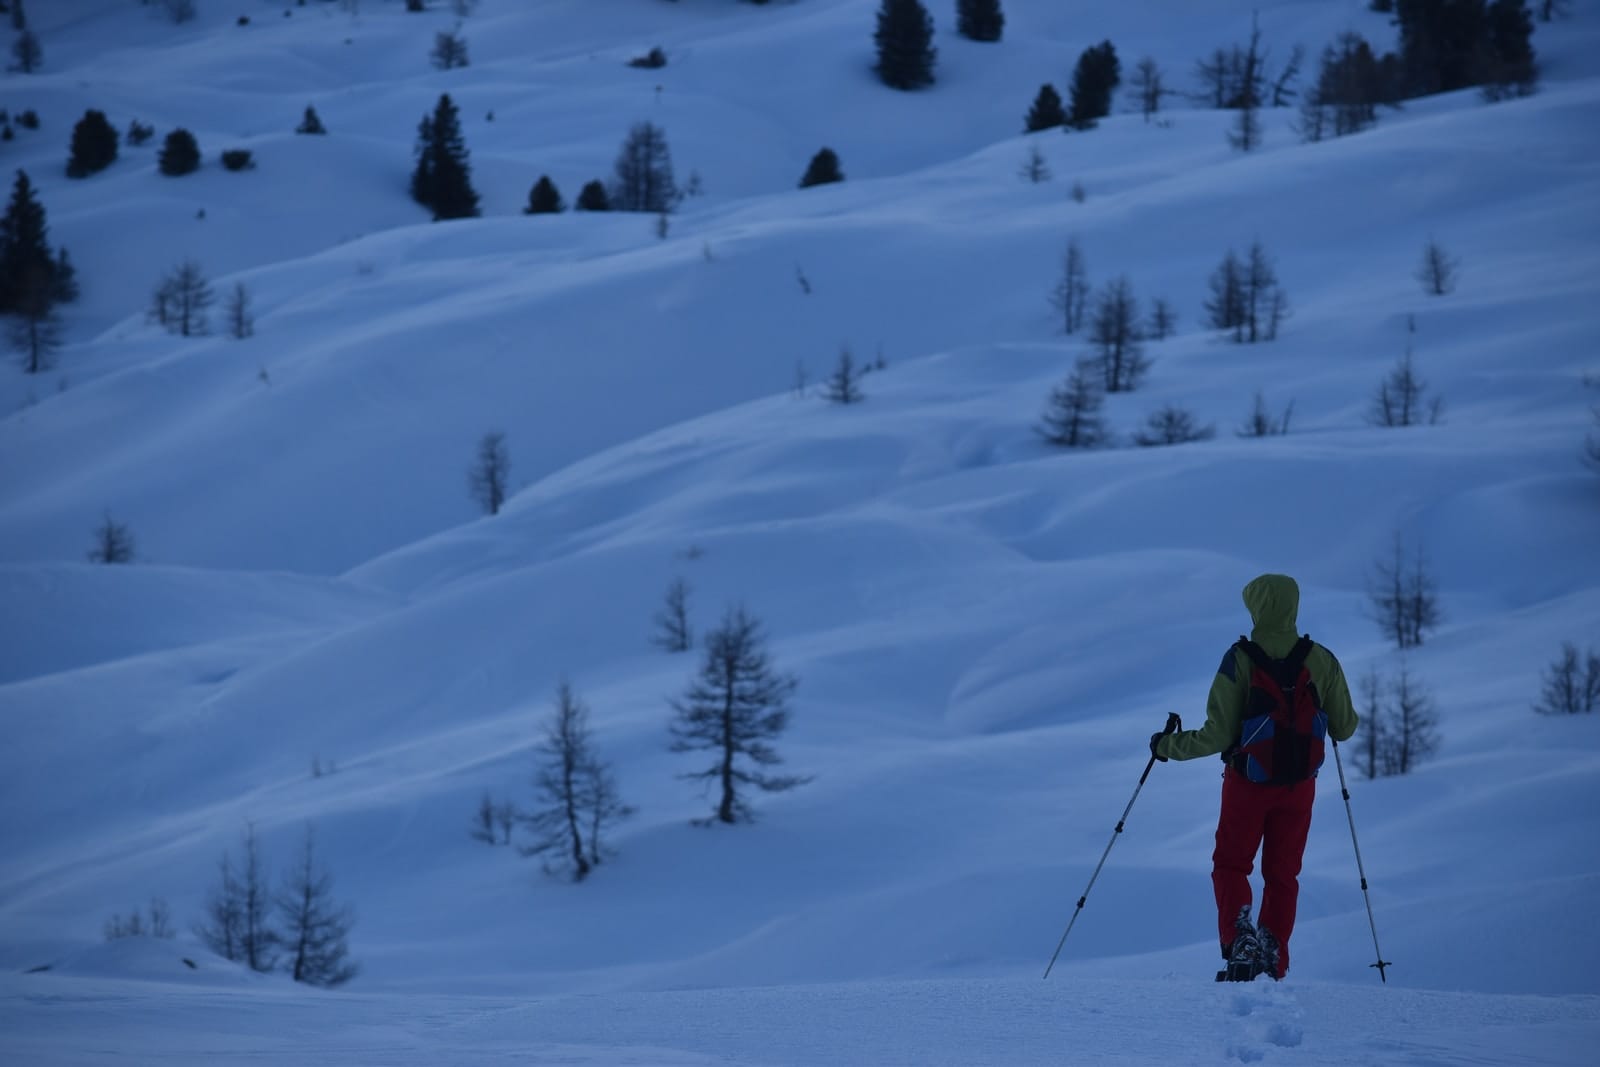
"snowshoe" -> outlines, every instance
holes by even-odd
[[[1249,904],[1241,908],[1235,922],[1235,937],[1229,949],[1227,966],[1217,973],[1216,981],[1250,982],[1264,970],[1261,937],[1251,921]],[[1276,946],[1274,942],[1273,950],[1274,962],[1276,958]]]

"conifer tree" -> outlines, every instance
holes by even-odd
[[[1081,130],[1092,128],[1098,120],[1110,114],[1112,96],[1120,81],[1120,61],[1110,40],[1087,49],[1081,54],[1074,72],[1070,90],[1069,125]]]
[[[992,42],[1001,40],[1005,19],[999,0],[957,0],[958,31],[964,36],[972,40],[984,42]]]
[[[305,109],[302,121],[295,129],[296,134],[319,135],[326,134],[326,129],[314,107],[309,105]]]
[[[611,210],[610,198],[603,183],[597,179],[590,181],[583,186],[575,203],[575,210],[595,212],[605,212]]]
[[[67,173],[70,177],[81,178],[107,168],[118,156],[119,134],[102,111],[89,109],[75,126],[72,135]]]
[[[715,757],[708,768],[679,775],[684,779],[705,781],[717,791],[718,800],[714,815],[706,820],[732,824],[754,818],[746,795],[749,787],[775,792],[794,788],[810,780],[803,776],[770,774],[766,769],[782,761],[770,743],[786,729],[789,716],[788,702],[798,684],[797,678],[776,671],[770,663],[758,622],[739,606],[728,611],[721,626],[707,635],[705,660],[699,674],[680,699],[673,700],[672,747],[673,752],[708,751]]]
[[[190,131],[180,128],[168,134],[158,158],[158,166],[161,173],[168,176],[181,176],[191,173],[200,167],[201,155],[196,139]]]
[[[1025,119],[1025,132],[1037,132],[1048,129],[1064,126],[1068,117],[1059,93],[1050,83],[1042,85]]]
[[[799,183],[799,188],[806,188],[818,185],[839,182],[844,180],[838,156],[831,148],[823,147],[812,158]]]
[[[566,205],[555,183],[546,175],[541,175],[530,190],[528,206],[523,210],[525,214],[560,213],[566,211]]]
[[[46,213],[26,172],[18,170],[6,212],[0,219],[0,312],[16,310],[26,294],[36,300],[41,293],[40,284],[44,285],[42,292],[54,299],[57,291],[54,286],[57,268],[47,240],[48,228]]]
[[[460,126],[459,111],[448,94],[441,94],[432,114],[424,116],[420,123],[416,149],[417,161],[411,180],[411,193],[416,201],[432,210],[435,221],[479,216],[478,197],[471,184],[469,158]]]
[[[876,69],[882,81],[888,86],[903,90],[917,89],[933,83],[937,51],[933,44],[933,20],[920,0],[881,0],[875,36],[878,59]]]

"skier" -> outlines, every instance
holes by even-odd
[[[1288,575],[1264,574],[1250,581],[1242,591],[1253,625],[1249,639],[1241,637],[1225,654],[1209,693],[1204,727],[1151,736],[1150,747],[1155,759],[1181,761],[1221,753],[1225,766],[1212,872],[1222,953],[1229,966],[1217,978],[1247,982],[1262,973],[1281,980],[1289,967],[1289,941],[1295,922],[1299,874],[1311,819],[1317,771],[1324,757],[1323,738],[1330,735],[1339,743],[1353,735],[1358,723],[1343,672],[1334,654],[1297,631],[1298,585]],[[1252,924],[1250,874],[1260,848],[1264,882],[1258,928]]]

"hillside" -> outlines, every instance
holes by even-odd
[[[1185,88],[1200,55],[1247,38],[1253,8],[1275,62],[1353,29],[1390,48],[1395,30],[1361,3],[1010,0],[1002,43],[964,41],[937,4],[938,84],[897,94],[872,76],[871,0],[747,4],[710,0],[481,0],[468,18],[385,3],[208,2],[181,27],[125,1],[30,3],[45,66],[0,80],[0,107],[39,114],[0,154],[31,177],[83,284],[53,370],[0,372],[0,724],[0,1058],[22,1062],[283,1062],[858,1063],[1201,1062],[1577,1063],[1600,1033],[1600,934],[1580,919],[1600,901],[1600,721],[1530,710],[1564,641],[1600,654],[1600,479],[1579,458],[1593,419],[1600,266],[1600,17],[1587,10],[1536,28],[1541,91],[1491,106],[1470,89],[1409,102],[1360,135],[1303,144],[1292,107],[1267,111],[1260,151],[1229,148],[1230,115],[1175,98],[1148,124],[1124,90],[1097,130],[1022,135],[1022,117],[1042,81],[1064,87],[1084,46],[1114,40],[1125,70],[1148,54]],[[1215,987],[1209,871],[1218,771],[1210,760],[1154,768],[1048,983],[1037,980],[1171,711],[1198,727],[1219,652],[1248,625],[1238,590],[1258,572],[1292,573],[1303,587],[1300,626],[1336,650],[1352,683],[1403,664],[1371,616],[1370,582],[1397,542],[1426,558],[1442,621],[1402,662],[1439,711],[1439,752],[1403,777],[1361,777],[1357,739],[1341,751],[1389,982],[1381,984],[1337,775],[1325,768],[1303,874],[1293,973],[1282,986]],[[697,828],[713,800],[678,776],[700,765],[668,749],[670,709],[699,662],[652,647],[652,616],[681,577],[697,635],[742,604],[763,622],[775,663],[800,679],[780,768],[815,780],[757,800],[754,826]],[[251,824],[276,872],[309,826],[357,920],[350,943],[362,975],[338,993],[251,974],[209,954],[192,935],[218,864]],[[561,680],[579,692],[633,816],[611,835],[617,853],[578,886],[466,833],[482,795],[531,803],[534,751]],[[1097,286],[1125,276],[1144,309],[1164,298],[1180,316],[1138,389],[1106,398],[1111,448],[1056,450],[1035,432],[1049,393],[1089,351],[1048,302],[1072,239]],[[571,201],[641,119],[661,124],[679,180],[702,179],[660,235],[650,214],[522,215],[533,179],[548,173]],[[437,224],[406,193],[417,121],[444,91],[459,103],[483,217]],[[1235,345],[1205,323],[1210,272],[1258,240],[1273,260],[1291,311],[1272,343]],[[254,299],[256,336],[176,338],[145,317],[159,276],[186,257]],[[64,175],[70,126],[90,106],[159,131],[91,179]],[[1407,351],[1443,410],[1438,423],[1384,429],[1367,419],[1375,390]],[[466,491],[474,449],[489,430],[506,434],[512,494],[488,517]],[[155,896],[170,902],[180,937],[101,942],[102,922]],[[1216,436],[1168,448],[1131,441],[1163,404],[1187,409]],[[184,179],[156,172],[159,138],[178,125],[197,134],[205,165]],[[868,365],[861,405],[830,405],[819,389],[844,347]],[[84,561],[103,516],[128,524],[138,552],[128,567]],[[1430,297],[1413,275],[1430,239],[1461,264],[1455,291]],[[426,63],[434,34],[460,25],[472,65],[439,72]],[[821,145],[840,153],[844,183],[794,188]],[[1289,434],[1240,437],[1258,390]],[[230,174],[215,159],[225,146],[251,149],[256,169]],[[1036,147],[1053,177],[1030,184],[1017,171]],[[659,71],[626,65],[653,45],[670,57]],[[291,132],[311,104],[330,134]]]

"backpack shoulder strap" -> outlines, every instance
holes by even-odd
[[[1276,662],[1268,656],[1263,649],[1247,637],[1241,636],[1233,647],[1238,650],[1244,652],[1254,665],[1272,674]]]
[[[1314,645],[1312,640],[1308,634],[1301,636],[1287,657],[1283,661],[1287,669],[1286,673],[1293,677],[1297,677]]]

